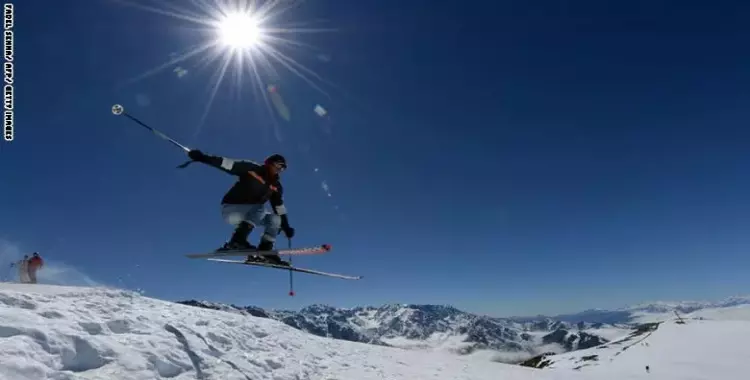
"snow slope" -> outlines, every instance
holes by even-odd
[[[746,342],[750,341],[750,321],[727,320],[717,321],[687,319],[683,325],[675,320],[642,325],[638,331],[598,347],[546,357],[541,363],[545,370],[556,371],[571,369],[608,379],[611,373],[615,373],[624,378],[647,374],[660,379],[704,379],[739,380],[748,378],[747,360],[750,356],[750,347]]]
[[[404,379],[495,380],[499,379],[546,380],[581,378],[567,371],[551,372],[447,354],[421,352],[317,337],[274,320],[187,306],[145,297],[133,292],[112,289],[0,283],[0,380],[147,379],[287,380]]]

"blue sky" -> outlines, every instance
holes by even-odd
[[[249,78],[221,85],[205,121],[201,122],[218,62],[199,67],[200,56],[177,64],[190,72],[178,79],[172,66],[136,82],[127,81],[168,60],[170,55],[202,42],[189,23],[107,1],[72,1],[16,5],[16,141],[0,144],[1,238],[20,252],[38,250],[48,259],[102,283],[144,290],[147,295],[168,299],[199,299],[293,309],[317,302],[345,306],[391,302],[448,303],[472,311],[500,315],[569,312],[591,307],[615,307],[646,300],[719,298],[746,292],[750,217],[749,140],[750,54],[744,47],[750,34],[750,3],[726,2],[631,1],[616,5],[597,2],[489,2],[467,6],[446,1],[310,1],[286,14],[284,20],[337,31],[294,36],[314,49],[298,48],[284,50],[333,86],[315,79],[327,96],[279,65],[277,83],[292,114],[291,122],[266,109]],[[276,151],[288,156],[289,168],[283,178],[296,246],[330,243],[335,249],[327,255],[297,259],[299,266],[366,276],[361,282],[351,282],[301,275],[295,277],[297,297],[286,296],[287,273],[186,259],[181,255],[217,248],[232,232],[220,218],[219,201],[234,179],[205,165],[176,170],[185,154],[137,126],[108,112],[113,103],[122,103],[129,112],[188,145],[218,155],[259,160]],[[311,111],[316,103],[328,108],[330,120],[321,119]]]

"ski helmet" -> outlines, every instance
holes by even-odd
[[[285,170],[287,166],[287,164],[286,160],[282,155],[278,154],[274,154],[270,156],[268,156],[265,160],[265,165],[277,164],[281,165]]]

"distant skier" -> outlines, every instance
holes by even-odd
[[[34,252],[32,256],[28,261],[27,268],[28,266],[28,278],[30,283],[37,284],[37,278],[36,274],[38,270],[42,267],[44,263],[38,252]]]
[[[17,262],[9,264],[12,267],[18,267],[19,283],[29,283],[30,281],[28,273],[28,264],[29,256],[25,254],[23,258]]]
[[[266,251],[273,250],[277,235],[282,230],[288,238],[292,238],[296,231],[290,226],[283,198],[283,188],[280,182],[280,174],[288,167],[285,158],[277,153],[266,158],[263,165],[250,161],[235,161],[224,157],[208,155],[198,150],[191,150],[188,154],[191,160],[207,164],[238,177],[237,181],[224,196],[221,203],[223,217],[226,222],[235,226],[233,235],[217,252],[221,251],[241,249],[256,249],[260,251]],[[263,262],[279,265],[290,265],[277,255],[264,256],[248,255],[247,262]],[[254,227],[260,225],[264,226],[264,232],[257,247],[249,243],[247,239]],[[265,204],[269,200],[274,213],[265,212]]]

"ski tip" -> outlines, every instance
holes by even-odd
[[[322,244],[321,247],[325,252],[326,250],[326,252],[331,250],[332,248],[333,247],[329,244]]]

